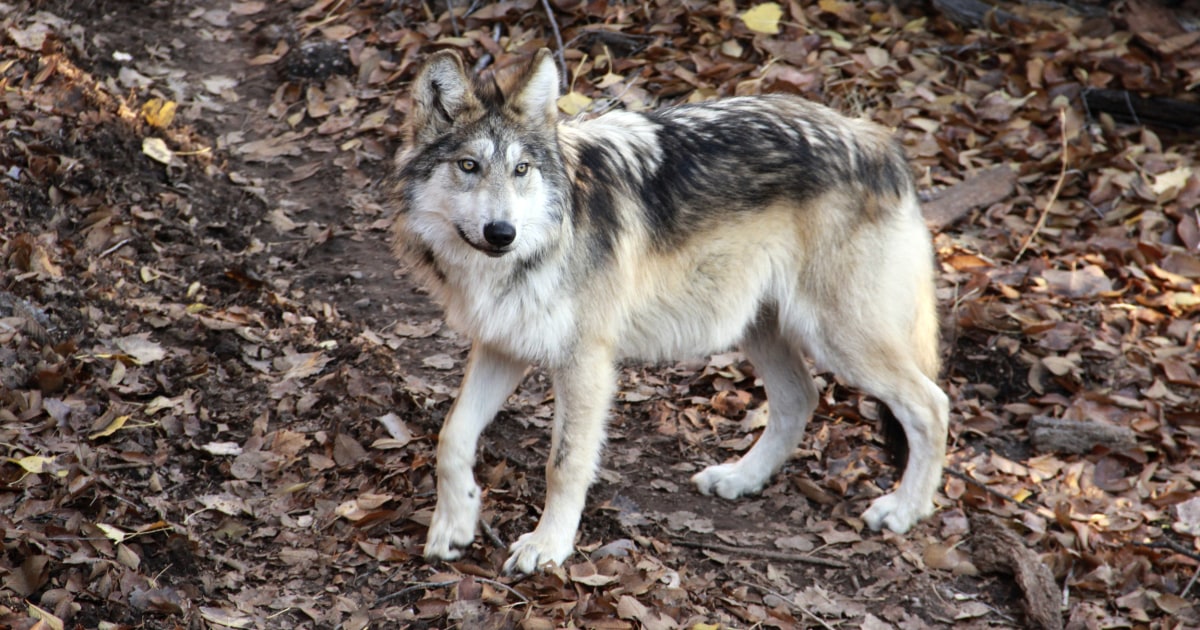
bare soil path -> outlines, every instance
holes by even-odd
[[[461,375],[466,345],[388,255],[387,212],[372,195],[400,142],[407,81],[417,59],[437,41],[510,63],[514,53],[550,40],[546,14],[532,1],[497,3],[451,20],[441,3],[0,1],[0,128],[0,440],[6,457],[0,465],[0,626],[17,628],[714,627],[1028,627],[1049,616],[1072,627],[1195,627],[1200,528],[1196,368],[1200,269],[1186,236],[1152,239],[1185,225],[1179,208],[1200,197],[1192,170],[1197,144],[1097,126],[1073,142],[1095,154],[1094,178],[1062,188],[1066,204],[1100,204],[1109,215],[1058,213],[1025,262],[1009,263],[1059,175],[1058,118],[1005,93],[972,121],[941,101],[896,94],[959,95],[1001,81],[990,58],[948,24],[906,29],[913,16],[882,5],[791,7],[808,26],[789,43],[750,31],[729,7],[561,5],[558,14],[573,63],[589,68],[575,88],[631,106],[711,90],[729,93],[749,76],[851,109],[870,101],[897,127],[929,185],[951,194],[946,228],[937,235],[947,315],[946,380],[956,402],[953,459],[939,513],[907,536],[869,533],[857,515],[896,478],[873,431],[874,404],[824,376],[820,410],[802,451],[759,497],[734,503],[700,496],[686,479],[703,464],[732,458],[752,444],[764,395],[751,366],[735,353],[680,364],[624,369],[602,476],[591,492],[576,555],[565,568],[522,579],[499,576],[506,545],[536,522],[553,400],[545,377],[535,369],[487,434],[476,472],[485,488],[485,531],[463,561],[431,567],[419,556],[433,502],[434,437]],[[1131,442],[1077,453],[1034,452],[1026,425],[1036,415],[1123,426]],[[959,171],[1004,162],[1012,144],[1005,134],[1027,133],[1028,169],[982,181]],[[831,68],[863,67],[853,93],[799,63],[810,53]],[[1036,566],[1053,590],[1049,614],[1011,577]],[[938,79],[925,56],[945,39],[965,58]],[[986,539],[1033,551],[1010,557],[973,556],[973,542]],[[1027,123],[986,137],[1006,112]],[[606,75],[650,78],[603,86]],[[1155,192],[1126,178],[1141,169]],[[1137,140],[1144,151],[1110,155]],[[605,46],[618,60],[594,61]]]

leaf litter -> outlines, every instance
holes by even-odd
[[[1005,19],[971,21],[948,11],[948,4],[664,2],[339,3],[151,3],[136,17],[102,4],[5,2],[0,20],[5,143],[0,143],[0,444],[0,520],[7,535],[0,565],[0,623],[13,627],[441,627],[923,627],[967,624],[1024,626],[1050,610],[1066,627],[1190,627],[1200,623],[1197,442],[1200,437],[1200,180],[1195,167],[1200,130],[1088,107],[1097,90],[1127,91],[1138,99],[1194,99],[1200,61],[1195,14],[1146,1],[1116,7],[1000,4]],[[752,366],[735,352],[702,361],[623,370],[604,469],[590,496],[577,554],[566,567],[519,580],[498,576],[504,546],[535,521],[553,399],[545,375],[533,370],[485,440],[476,472],[485,488],[484,530],[462,561],[430,567],[419,556],[433,503],[435,435],[460,379],[466,345],[386,256],[387,215],[368,194],[401,141],[409,82],[425,53],[456,46],[481,67],[504,67],[546,45],[570,68],[562,110],[584,116],[619,107],[637,110],[738,94],[793,92],[894,127],[918,174],[939,256],[946,385],[953,399],[952,452],[939,513],[905,537],[868,533],[856,515],[897,477],[877,448],[875,404],[822,374],[822,405],[797,456],[758,497],[734,503],[698,496],[685,481],[701,464],[732,459],[748,448],[769,412]],[[1045,569],[1035,601],[1011,581],[1033,565],[979,557],[994,539],[1019,541]]]

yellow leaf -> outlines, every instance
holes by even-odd
[[[166,100],[159,98],[152,98],[145,103],[142,107],[141,112],[147,123],[154,127],[161,128],[166,128],[173,120],[176,111],[177,105],[174,101]]]
[[[121,429],[126,423],[131,416],[129,415],[115,417],[104,429],[89,435],[89,439],[96,439],[110,435]]]
[[[592,103],[592,99],[577,92],[573,91],[557,99],[557,104],[560,110],[569,115],[576,115],[585,110]]]
[[[751,31],[767,34],[776,34],[780,33],[779,22],[782,16],[782,7],[776,2],[767,2],[754,7],[741,14],[742,20]]]
[[[153,137],[147,137],[143,139],[142,147],[143,153],[152,159],[163,164],[170,164],[174,154],[167,146],[165,142],[161,139]]]
[[[19,459],[11,458],[5,458],[9,461],[16,464],[29,473],[34,474],[40,474],[46,471],[46,465],[54,463],[54,458],[34,455],[30,455]]]
[[[721,627],[720,624],[710,624],[701,622],[697,622],[692,626],[690,630],[720,630]]]
[[[106,537],[117,543],[123,542],[127,538],[128,534],[116,527],[102,523],[96,523],[96,527],[102,531]]]

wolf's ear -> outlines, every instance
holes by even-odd
[[[429,58],[419,72],[413,84],[413,107],[410,117],[415,142],[421,143],[430,141],[450,128],[460,114],[478,104],[465,71],[462,60],[457,52],[447,50],[438,52]]]
[[[535,55],[523,84],[515,95],[514,102],[527,116],[533,117],[543,115],[547,124],[553,124],[557,119],[557,102],[559,95],[559,76],[557,67],[550,51],[543,47]]]

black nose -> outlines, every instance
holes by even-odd
[[[486,224],[483,229],[484,239],[491,245],[498,247],[504,247],[510,244],[515,240],[516,232],[515,227],[510,223],[503,221],[494,221]]]

